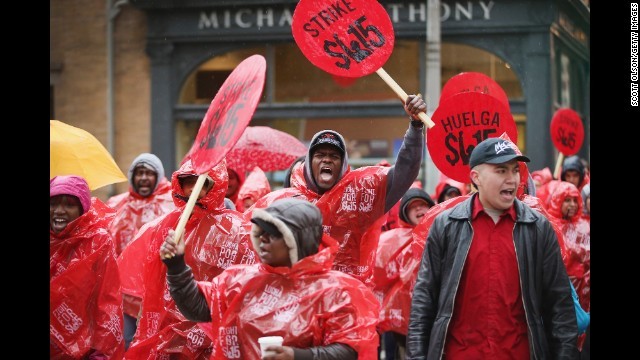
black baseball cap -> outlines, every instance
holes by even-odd
[[[491,164],[501,164],[515,159],[519,161],[530,162],[529,158],[516,152],[516,145],[510,141],[499,138],[488,138],[483,141],[474,148],[470,156],[469,165],[472,168],[478,165],[486,163]]]
[[[324,144],[329,144],[334,146],[338,148],[344,157],[345,151],[346,153],[345,145],[339,135],[335,131],[329,130],[325,130],[316,134],[314,138],[309,147],[310,153],[311,154],[313,153],[313,149],[319,145]]]

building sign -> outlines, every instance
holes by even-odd
[[[202,30],[238,29],[285,28],[291,28],[293,8],[283,5],[279,7],[257,7],[253,8],[247,7],[223,9],[208,11],[200,11],[197,16],[197,29]],[[441,22],[453,22],[470,20],[491,21],[492,11],[495,5],[494,1],[486,0],[441,2]],[[426,1],[415,1],[413,2],[383,4],[387,11],[393,23],[425,23],[427,15]]]

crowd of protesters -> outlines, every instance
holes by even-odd
[[[259,336],[283,336],[283,343],[262,359],[378,359],[384,352],[386,359],[549,358],[579,359],[581,348],[588,354],[590,326],[590,180],[588,168],[577,156],[565,158],[560,179],[554,179],[548,168],[529,172],[525,164],[529,161],[509,139],[491,138],[478,144],[470,155],[470,183],[464,184],[442,176],[434,194],[428,195],[417,180],[425,144],[425,127],[416,115],[427,110],[421,97],[410,95],[403,107],[411,118],[395,163],[350,169],[344,136],[333,130],[321,130],[311,138],[307,154],[293,162],[287,173],[284,188],[272,191],[264,172],[258,167],[248,174],[240,174],[221,161],[206,172],[206,179],[180,239],[173,232],[199,177],[189,159],[167,181],[161,161],[154,154],[142,153],[132,162],[128,172],[129,190],[104,202],[92,197],[85,180],[77,176],[57,176],[50,181],[50,354],[52,359],[256,359],[260,358]]]

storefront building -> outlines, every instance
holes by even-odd
[[[115,64],[112,72],[94,63],[101,78],[94,87],[107,86],[107,90],[95,92],[107,99],[106,109],[90,115],[91,119],[80,119],[73,111],[73,90],[65,76],[73,54],[55,46],[74,49],[69,39],[65,41],[53,22],[62,27],[70,4],[52,0],[51,80],[53,117],[65,122],[63,115],[74,120],[69,123],[93,132],[100,139],[104,135],[105,115],[114,114],[106,135],[111,132],[116,160],[124,171],[139,152],[150,151],[161,157],[168,175],[175,170],[190,147],[208,106],[218,89],[237,64],[250,55],[261,54],[267,59],[267,75],[262,99],[250,124],[269,126],[285,131],[306,143],[319,130],[329,128],[342,132],[349,144],[349,155],[353,166],[374,164],[384,158],[392,163],[409,121],[401,104],[391,89],[375,73],[346,84],[308,62],[293,40],[290,25],[297,0],[174,1],[170,0],[134,0],[107,5],[111,15],[95,22],[85,21],[88,25],[105,28],[109,38],[109,21],[113,26],[114,45],[99,41]],[[497,81],[508,95],[511,112],[518,126],[518,145],[532,160],[530,168],[554,167],[557,155],[550,138],[549,125],[554,112],[566,106],[578,112],[584,122],[585,138],[579,155],[589,160],[589,132],[590,17],[588,0],[472,0],[468,1],[440,1],[441,38],[441,85],[456,74],[469,71],[482,72]],[[395,50],[383,67],[406,92],[424,94],[432,112],[439,102],[427,93],[425,37],[428,1],[379,1],[387,9],[395,30]],[[74,57],[78,66],[88,68],[92,59],[88,56],[83,60]],[[95,17],[99,18],[100,10],[95,8]],[[436,184],[426,184],[428,191]],[[110,107],[110,90],[114,96]],[[83,92],[80,97],[92,97]]]

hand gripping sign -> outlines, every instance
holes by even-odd
[[[584,131],[583,124],[579,115],[574,110],[567,108],[560,108],[555,113],[551,121],[550,128],[551,138],[554,145],[559,152],[559,154],[554,172],[554,178],[559,179],[560,177],[562,164],[565,156],[570,156],[576,154],[581,147],[584,139]]]
[[[450,78],[443,87],[441,91],[440,104],[445,99],[455,94],[467,92],[478,92],[493,96],[505,105],[508,111],[510,108],[508,98],[505,92],[499,84],[488,76],[482,73],[476,72],[464,72]]]
[[[260,99],[265,80],[266,60],[260,55],[252,55],[240,63],[227,78],[212,101],[204,117],[193,145],[184,159],[191,159],[195,170],[199,176],[175,230],[175,241],[181,241],[182,233],[206,179],[207,171],[221,161],[239,139],[250,121]]]
[[[295,41],[307,59],[316,66],[335,76],[353,78],[361,77],[376,72],[392,89],[405,104],[408,95],[386,72],[382,67],[392,53],[394,44],[394,32],[392,23],[386,11],[378,1],[372,0],[301,0],[295,8],[292,21],[292,32]],[[429,129],[435,125],[425,113],[420,113],[419,117]]]
[[[449,97],[442,101],[433,114],[433,119],[438,126],[434,127],[427,132],[427,147],[436,167],[447,176],[462,183],[469,183],[469,159],[472,151],[479,143],[488,138],[497,137],[506,132],[510,139],[517,139],[517,128],[510,112],[501,101],[494,97],[480,92],[463,92]]]

